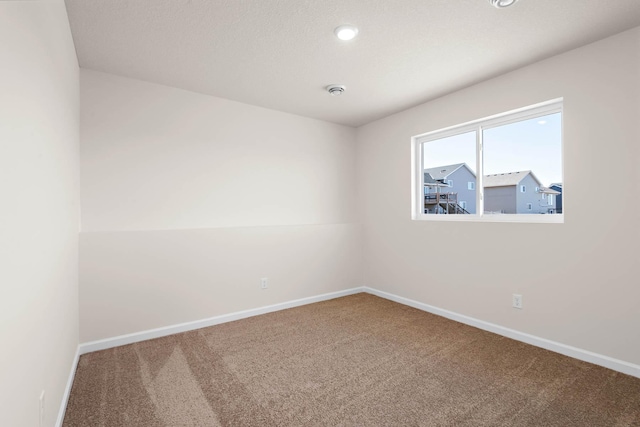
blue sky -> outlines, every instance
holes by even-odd
[[[554,182],[562,182],[561,116],[559,112],[549,115],[540,117],[490,129],[484,131],[484,174],[492,174],[528,170],[532,170],[545,187]],[[475,171],[476,167],[475,144],[475,133],[471,132],[425,143],[424,148],[424,167],[427,168],[465,162]]]

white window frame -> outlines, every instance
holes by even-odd
[[[521,193],[525,193],[526,191],[526,186],[524,185],[520,185],[520,191]]]
[[[468,190],[473,190],[471,191],[475,190],[475,182],[471,181],[469,181],[468,184]]]
[[[457,222],[510,222],[533,223],[564,223],[564,213],[543,215],[533,214],[484,214],[483,155],[483,131],[492,128],[556,113],[563,115],[563,98],[553,100],[506,112],[442,129],[436,130],[411,137],[412,153],[412,189],[411,218],[417,220]],[[476,133],[476,213],[463,215],[433,215],[424,213],[424,158],[423,145],[429,142],[470,132]],[[564,119],[561,123],[561,146],[562,182],[564,182]],[[567,192],[563,191],[563,198]]]

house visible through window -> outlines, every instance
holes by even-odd
[[[562,100],[548,102],[414,137],[414,183],[419,192],[414,193],[414,219],[426,219],[555,222],[563,222],[563,216],[554,206],[555,198],[560,192],[550,187],[561,188],[563,179],[562,138]]]
[[[462,133],[449,138],[442,138],[431,143],[425,147],[425,157],[436,159],[448,159],[447,163],[443,161],[424,162],[422,166],[422,181],[420,185],[428,189],[428,196],[424,197],[424,214],[476,214],[476,191],[468,189],[470,181],[475,189],[475,171],[466,163],[471,159],[475,159],[475,133]],[[460,204],[463,199],[467,202],[465,208]]]

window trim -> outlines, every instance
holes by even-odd
[[[482,164],[483,131],[489,129],[556,113],[563,115],[563,97],[517,109],[456,125],[417,135],[411,138],[412,168],[412,177],[411,188],[413,196],[411,202],[411,219],[418,220],[456,222],[495,222],[540,223],[564,223],[564,213],[544,215],[534,214],[505,214],[497,215],[484,213],[484,176]],[[476,132],[476,213],[468,215],[430,215],[424,214],[424,189],[423,144],[432,141],[471,132]],[[562,144],[561,148],[562,180],[564,184],[564,116],[560,128]]]

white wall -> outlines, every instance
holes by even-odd
[[[185,229],[217,227],[343,223],[355,221],[355,129],[181,90],[83,69],[81,73],[82,230],[89,231]]]
[[[0,341],[0,426],[29,427],[39,425],[39,398],[41,390],[45,390],[45,426],[54,426],[78,343],[78,277],[79,181],[79,121],[78,68],[64,3],[60,1],[35,2],[0,2]]]
[[[640,226],[640,150],[640,27],[618,35],[529,66],[358,128],[358,183],[364,240],[363,264],[365,285],[506,327],[640,365],[640,291],[639,280]],[[419,222],[411,220],[411,136],[544,101],[564,96],[565,224],[542,224]],[[511,293],[523,293],[524,310],[511,309]]]
[[[356,150],[355,129],[204,95],[83,69],[81,73],[81,140],[82,219],[80,280],[81,342],[85,342],[130,333],[360,286],[360,226],[355,223]],[[266,292],[259,289],[259,277],[269,277],[271,286]]]

